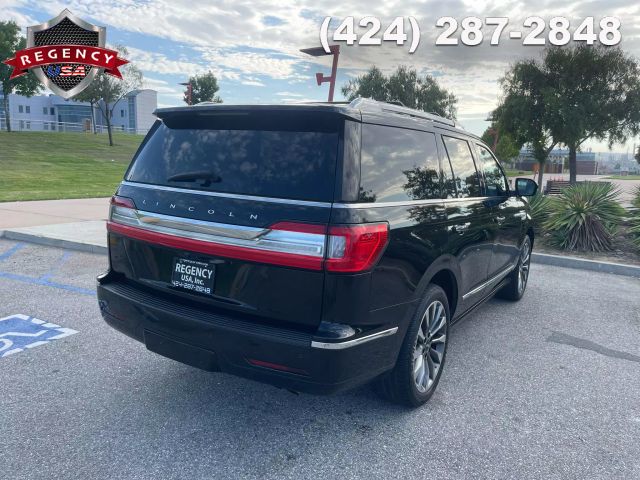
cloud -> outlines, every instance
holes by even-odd
[[[128,43],[131,59],[150,77],[176,76],[185,77],[211,70],[221,81],[221,96],[244,100],[252,99],[258,88],[260,101],[279,99],[293,100],[311,95],[321,98],[326,95],[326,87],[307,91],[306,86],[315,84],[313,76],[316,71],[328,72],[330,65],[329,57],[310,57],[299,52],[300,48],[318,45],[320,24],[326,15],[332,15],[332,30],[348,15],[358,19],[370,15],[378,17],[382,24],[381,33],[396,16],[415,16],[422,31],[420,45],[415,54],[409,54],[407,46],[397,46],[392,42],[384,42],[382,46],[364,47],[341,45],[340,79],[349,79],[362,73],[373,64],[388,73],[400,65],[414,66],[422,73],[437,74],[438,82],[459,97],[459,118],[476,118],[484,116],[496,106],[500,92],[498,81],[510,64],[520,59],[540,56],[541,47],[524,47],[521,40],[510,40],[507,33],[512,30],[530,31],[522,25],[526,16],[540,16],[547,21],[554,16],[566,16],[574,29],[586,16],[594,16],[597,22],[605,15],[618,16],[622,21],[622,47],[640,57],[640,5],[633,0],[583,1],[559,2],[555,0],[539,0],[534,3],[517,0],[492,1],[484,0],[426,0],[411,3],[401,0],[373,3],[368,0],[350,0],[343,3],[326,0],[220,0],[214,3],[189,0],[113,0],[109,2],[81,0],[0,0],[0,19],[15,18],[23,27],[53,17],[66,7],[82,18],[110,27],[109,38],[115,33],[146,41]],[[442,29],[435,27],[436,18],[449,15],[461,21],[471,15],[483,18],[493,16],[510,18],[499,46],[490,46],[486,40],[481,46],[436,47],[435,42]],[[158,47],[156,43],[173,45],[180,55]],[[178,95],[171,85],[159,85],[169,95]],[[482,30],[485,36],[491,35],[493,27],[485,26]],[[365,29],[356,27],[361,35]],[[460,36],[461,26],[455,35]]]
[[[171,59],[162,53],[151,52],[128,46],[128,59],[136,64],[137,67],[148,72],[155,72],[161,74],[179,74],[186,75],[190,73],[202,73],[207,71],[206,67],[202,64],[191,61]]]
[[[301,76],[295,71],[295,67],[301,60],[287,56],[282,56],[279,52],[273,51],[262,52],[248,51],[239,51],[220,48],[215,48],[195,47],[195,49],[201,53],[204,61],[210,65],[215,66],[223,71],[229,71],[238,74],[261,75],[275,79],[286,79],[295,78]]]
[[[144,77],[143,88],[146,88],[156,90],[160,94],[175,94],[179,93],[181,96],[184,86],[176,85],[170,85],[167,81],[159,79],[147,77]]]
[[[251,86],[265,87],[266,85],[263,83],[257,80],[244,80],[240,82],[244,85]]]

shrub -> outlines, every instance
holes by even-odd
[[[639,185],[636,189],[635,195],[632,201],[632,205],[637,209],[640,209],[640,187]]]
[[[632,234],[634,243],[640,250],[640,187],[638,187],[635,193],[635,197],[632,201],[632,205],[633,207],[631,211],[630,226],[629,232]]]
[[[550,197],[546,196],[539,192],[539,193],[529,199],[530,209],[533,227],[536,233],[537,234],[542,228],[544,223],[548,220],[550,207]]]
[[[609,183],[600,183],[589,182],[569,187],[560,195],[549,202],[549,217],[544,223],[544,227],[551,235],[551,242],[561,248],[570,250],[607,251],[613,249],[613,238],[620,223],[625,215],[625,210],[618,202],[619,192]]]

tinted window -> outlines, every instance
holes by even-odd
[[[425,132],[382,126],[364,124],[362,128],[361,173],[359,202],[384,202],[431,199],[440,198],[439,165],[434,133]]]
[[[496,160],[488,149],[477,143],[481,168],[483,172],[485,180],[486,192],[488,196],[503,196],[507,194],[508,190],[506,179]]]
[[[481,196],[480,185],[473,158],[468,142],[464,140],[443,136],[443,139],[450,162],[453,175],[453,181],[459,197],[476,197]]]
[[[321,201],[331,201],[333,196],[338,138],[337,132],[249,130],[237,129],[171,128],[162,123],[148,140],[136,158],[126,179],[131,181],[221,192]]]

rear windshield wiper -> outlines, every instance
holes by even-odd
[[[182,182],[194,182],[200,180],[205,180],[202,182],[202,186],[207,187],[211,185],[211,183],[218,183],[222,181],[222,178],[214,172],[202,171],[194,171],[192,172],[186,172],[170,176],[167,180],[169,181]]]

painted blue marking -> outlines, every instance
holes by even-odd
[[[96,296],[95,290],[78,287],[50,281],[46,279],[35,278],[7,272],[0,272],[0,278],[27,283],[35,285],[46,286],[57,288],[72,292],[92,296]]]
[[[53,276],[73,254],[68,251],[64,251],[63,255],[54,267],[48,272],[38,278],[31,277],[7,272],[0,271],[0,278],[41,286],[47,286],[64,290],[85,295],[96,296],[95,290],[75,286],[57,282],[50,280]],[[26,243],[17,243],[6,251],[0,254],[0,261],[7,259],[26,246]]]
[[[54,267],[46,273],[41,276],[40,280],[48,281],[68,260],[72,255],[72,253],[68,251],[64,251],[62,257],[58,261]]]
[[[25,315],[17,314],[0,319],[0,358],[24,351],[74,334],[79,332],[72,329]]]
[[[0,255],[0,261],[6,260],[7,259],[20,250],[25,247],[25,243],[17,243],[6,251],[1,254]]]

